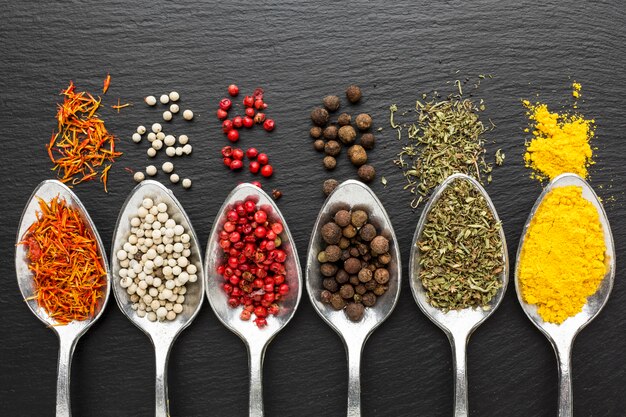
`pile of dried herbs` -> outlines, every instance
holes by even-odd
[[[430,97],[423,95],[423,101],[417,100],[415,108],[417,120],[412,123],[401,125],[394,122],[394,113],[399,110],[395,104],[390,107],[390,126],[398,131],[398,139],[402,139],[402,129],[406,128],[405,142],[394,163],[402,169],[407,182],[406,188],[414,195],[410,207],[417,208],[430,191],[453,173],[464,173],[472,176],[482,183],[491,181],[492,164],[485,161],[485,142],[484,133],[496,126],[486,127],[480,119],[479,114],[485,107],[482,99],[477,104],[462,95],[461,83],[457,80],[458,93],[441,100],[436,92]],[[496,165],[502,165],[505,155],[499,150],[496,156]]]
[[[420,267],[419,278],[425,288],[430,305],[445,311],[473,307],[488,308],[488,304],[502,286],[500,275],[504,269],[503,248],[500,232],[501,224],[496,221],[485,199],[476,188],[467,181],[457,179],[445,190],[429,212],[421,237],[417,244],[420,254],[419,261]]]

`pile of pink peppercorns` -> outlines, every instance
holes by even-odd
[[[257,88],[252,95],[245,96],[242,102],[245,116],[237,115],[230,119],[228,117],[228,112],[232,109],[233,105],[232,99],[224,98],[220,100],[217,112],[217,118],[222,121],[222,130],[229,141],[234,143],[239,141],[240,136],[239,129],[244,128],[251,128],[256,124],[262,124],[264,130],[270,132],[274,130],[275,126],[274,120],[267,118],[263,111],[269,106],[264,101],[264,92],[262,88]],[[273,174],[273,167],[269,163],[269,159],[266,153],[261,153],[254,147],[248,148],[244,153],[243,149],[226,146],[221,150],[223,161],[225,166],[234,171],[242,169],[244,165],[244,155],[250,160],[249,165],[249,170],[252,174],[256,174],[260,173],[263,177],[270,178]],[[236,97],[239,93],[238,85],[232,84],[228,88],[228,92],[231,97]],[[260,187],[260,183],[256,181],[251,182]]]
[[[268,211],[259,207],[251,198],[247,198],[244,202],[237,204],[227,212],[225,222],[219,234],[219,244],[223,251],[223,258],[216,270],[224,278],[223,289],[229,298],[227,303],[233,308],[244,306],[240,316],[241,320],[248,321],[254,313],[254,322],[260,329],[267,324],[267,316],[279,314],[279,301],[290,292],[289,285],[285,283],[287,252],[281,249],[283,226],[281,222],[270,220]]]

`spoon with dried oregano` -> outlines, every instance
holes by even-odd
[[[464,174],[452,174],[436,190],[424,210],[416,230],[411,253],[409,269],[411,276],[410,283],[415,300],[422,311],[445,332],[451,343],[454,355],[455,383],[455,417],[468,416],[466,361],[466,346],[472,332],[488,317],[493,313],[503,298],[508,280],[508,257],[504,233],[494,206],[486,192],[476,179]]]

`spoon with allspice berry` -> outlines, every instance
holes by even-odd
[[[348,394],[347,417],[361,416],[361,397],[360,376],[361,356],[365,343],[374,330],[388,318],[397,304],[401,286],[401,265],[399,248],[391,222],[382,204],[371,189],[360,181],[348,180],[339,185],[328,197],[320,210],[309,244],[306,272],[306,285],[310,300],[317,313],[342,338],[348,357]]]

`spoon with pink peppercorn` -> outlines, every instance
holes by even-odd
[[[221,322],[244,341],[248,349],[250,371],[249,416],[254,417],[263,417],[262,370],[264,357],[267,346],[276,335],[292,318],[300,301],[302,289],[302,275],[297,253],[291,234],[281,213],[271,198],[257,186],[245,182],[234,188],[222,206],[216,218],[208,241],[205,259],[206,277],[206,293],[213,311]]]

